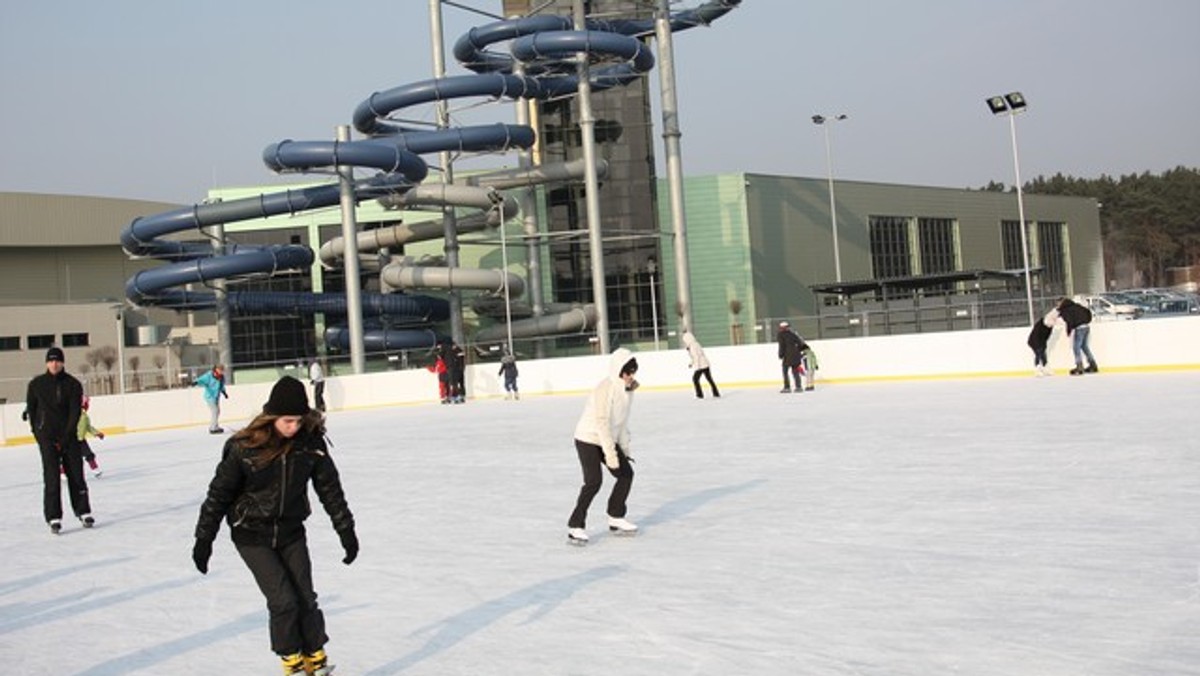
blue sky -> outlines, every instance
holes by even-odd
[[[745,0],[742,6],[712,26],[675,36],[685,175],[748,172],[825,177],[823,133],[809,121],[814,112],[850,116],[832,128],[834,173],[839,179],[963,187],[1014,180],[1008,124],[986,111],[985,97],[1019,89],[1030,103],[1018,122],[1022,178],[1062,173],[1089,177],[1200,165],[1200,78],[1199,3],[1189,0],[1014,0],[839,1]],[[53,3],[9,3],[0,16],[0,148],[0,190],[137,198],[187,203],[202,200],[209,187],[282,182],[261,164],[262,148],[281,139],[328,139],[370,93],[431,77],[428,1],[343,1],[335,5],[268,0],[191,3],[65,0]],[[447,44],[488,18],[448,6],[444,9]],[[463,120],[511,121],[511,106],[488,106],[463,115]],[[471,6],[498,13],[500,0],[467,0]],[[695,7],[700,0],[683,0],[674,7]],[[450,74],[465,72],[449,59]]]

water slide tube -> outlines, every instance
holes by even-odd
[[[588,71],[593,91],[630,83],[652,68],[655,58],[638,38],[653,32],[653,20],[589,21],[585,31],[574,31],[570,20],[562,17],[536,16],[497,22],[470,31],[455,44],[455,57],[476,74],[428,80],[373,94],[353,112],[354,127],[370,138],[356,141],[280,142],[267,147],[262,156],[267,166],[276,172],[305,171],[341,166],[374,168],[383,173],[355,183],[355,200],[386,199],[398,205],[437,204],[439,190],[444,204],[490,202],[480,221],[484,227],[499,223],[495,193],[506,179],[498,177],[496,185],[439,186],[406,195],[420,186],[429,169],[419,155],[446,151],[497,152],[532,146],[535,134],[530,127],[501,124],[431,131],[411,129],[389,120],[391,114],[406,107],[468,97],[545,99],[573,95],[578,87],[572,59],[581,51],[606,60]],[[340,203],[340,186],[332,185],[293,190],[212,204],[200,204],[134,220],[120,235],[128,255],[171,261],[162,267],[138,272],[126,284],[126,297],[136,305],[158,305],[182,310],[207,309],[216,305],[215,292],[182,290],[181,286],[307,269],[313,263],[313,252],[305,246],[228,246],[218,254],[207,241],[177,241],[158,238],[211,226],[329,207]],[[243,292],[227,292],[228,308],[235,313],[308,313],[345,314],[345,298],[335,294]],[[403,294],[363,294],[363,315],[388,318],[391,325],[441,321],[448,317],[448,305],[444,300]],[[459,273],[419,274],[388,266],[383,281],[404,287],[508,289],[513,296],[519,284],[511,277]],[[577,308],[559,314],[573,318],[533,317],[520,327],[520,336],[584,330],[595,320],[595,312]],[[437,339],[429,327],[398,329],[372,328],[364,338],[369,345],[402,348],[429,346]],[[711,0],[696,9],[672,13],[670,22],[674,31],[707,24],[739,5],[741,0]],[[325,337],[331,344],[346,347],[347,333],[333,326]],[[492,44],[510,42],[509,55],[487,50]],[[503,200],[505,216],[517,214],[516,203]],[[518,61],[525,66],[523,76],[511,72]],[[339,245],[329,246],[330,260],[336,260]],[[466,228],[475,227],[475,222],[464,219]]]

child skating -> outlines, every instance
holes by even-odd
[[[92,471],[94,477],[99,479],[102,475],[102,471],[99,467],[96,457],[87,440],[88,434],[103,440],[106,434],[92,426],[89,413],[90,403],[90,398],[86,395],[82,397],[80,418],[77,429],[77,436],[82,457]]]

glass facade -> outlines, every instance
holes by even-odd
[[[615,345],[633,340],[652,339],[655,316],[663,319],[661,275],[652,273],[662,259],[659,238],[652,115],[648,81],[644,78],[627,85],[593,92],[592,103],[596,156],[608,162],[607,175],[599,181],[600,215],[610,337]],[[585,185],[579,183],[551,188],[547,194],[547,221],[543,228],[554,236],[550,247],[551,301],[589,303],[593,300]],[[573,98],[541,103],[539,136],[543,163],[583,159],[579,101]],[[653,6],[631,0],[593,0],[584,4],[586,13],[611,18],[653,18]],[[570,17],[572,10],[571,0],[554,0],[544,11]],[[587,336],[559,339],[569,343],[587,341]]]
[[[917,219],[921,274],[930,274],[954,272],[958,270],[957,251],[954,220],[949,218],[935,218],[923,217]],[[924,294],[951,293],[954,289],[952,282],[940,285],[924,287]]]
[[[1065,224],[1060,222],[1037,222],[1037,260],[1043,269],[1040,276],[1040,281],[1043,295],[1066,295],[1066,252],[1064,242]]]

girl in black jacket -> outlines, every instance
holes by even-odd
[[[271,648],[281,657],[285,674],[329,674],[323,647],[327,640],[323,614],[318,606],[303,522],[311,514],[307,489],[310,480],[346,551],[342,562],[348,565],[356,558],[359,546],[354,530],[354,520],[345,499],[338,472],[325,444],[323,415],[309,407],[304,384],[289,375],[277,381],[261,414],[228,440],[199,514],[192,557],[198,570],[205,574],[222,517],[228,521],[234,546],[253,575],[268,604]]]

